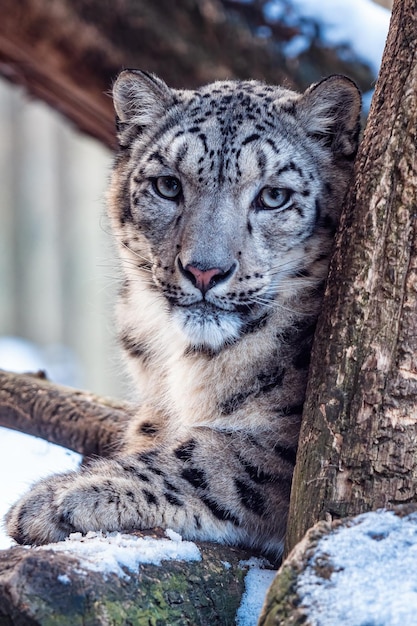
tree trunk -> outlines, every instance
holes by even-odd
[[[173,87],[191,87],[218,79],[231,78],[258,78],[273,83],[282,83],[303,90],[310,82],[330,73],[348,73],[363,89],[369,90],[373,75],[363,64],[344,61],[337,51],[313,44],[303,55],[288,62],[281,51],[281,44],[297,34],[296,28],[291,29],[278,23],[273,25],[271,42],[255,36],[249,26],[248,20],[252,21],[252,29],[262,23],[262,1],[250,6],[219,0],[120,0],[116,3],[105,0],[2,0],[0,27],[0,73],[12,81],[25,86],[31,94],[44,100],[71,120],[81,130],[98,139],[110,148],[114,147],[114,113],[109,93],[113,81],[121,69],[128,67],[145,69],[159,74]]]
[[[391,25],[381,70],[364,137],[356,162],[354,179],[346,200],[330,271],[323,311],[316,334],[293,486],[287,537],[287,552],[301,539],[308,528],[321,519],[332,519],[415,500],[417,493],[417,324],[417,224],[416,219],[417,175],[416,133],[417,125],[417,0],[398,0],[394,5]]]

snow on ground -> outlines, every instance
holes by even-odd
[[[236,616],[236,626],[256,626],[258,621],[267,591],[273,580],[277,572],[274,570],[264,568],[270,564],[264,559],[254,557],[248,560],[239,562],[241,567],[250,566],[245,578],[245,591],[242,597],[241,603]]]
[[[80,455],[59,446],[47,443],[46,441],[4,428],[0,429],[0,550],[10,547],[13,542],[4,531],[2,521],[8,509],[17,499],[21,495],[29,489],[32,483],[55,472],[77,469],[81,459]],[[0,367],[9,371],[22,372],[35,372],[39,370],[46,370],[50,379],[63,384],[76,384],[77,380],[75,359],[65,347],[51,347],[43,350],[29,341],[16,337],[0,337]]]
[[[307,606],[309,623],[313,626],[366,626],[410,626],[417,623],[417,513],[402,518],[391,512],[382,510],[357,516],[350,527],[341,527],[319,541],[313,557],[304,573],[299,577],[297,591],[303,608]],[[332,572],[328,580],[318,575],[322,566]]]
[[[80,387],[82,382],[82,375],[80,363],[71,349],[60,344],[52,344],[42,347],[20,337],[10,336],[0,336],[0,368],[6,369],[13,372],[35,372],[41,370],[46,372],[50,380],[60,384],[69,386]]]

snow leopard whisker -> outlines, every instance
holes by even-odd
[[[149,264],[145,263],[142,264],[138,263],[132,260],[122,259],[120,264],[124,267],[128,269],[137,270],[142,270],[146,272],[152,273],[152,267],[147,265]]]
[[[311,263],[317,260],[317,255],[310,255],[312,256],[305,255],[303,258],[296,261],[292,260],[285,263],[281,263],[275,266],[273,266],[263,273],[266,276],[274,276],[280,273],[280,272],[289,268],[294,272],[305,270],[309,271],[308,270]],[[302,266],[300,268],[300,262],[302,262]]]
[[[139,258],[145,261],[151,266],[152,266],[152,264],[151,260],[132,249],[126,242],[126,241],[119,239],[119,242],[122,246],[123,247],[128,250],[134,255],[138,258]]]
[[[265,308],[275,309],[279,309],[290,313],[297,314],[299,313],[299,311],[291,307],[283,305],[275,300],[271,300],[258,298],[254,298],[254,302],[264,307]]]

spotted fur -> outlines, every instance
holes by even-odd
[[[301,94],[253,81],[215,83],[194,91],[171,90],[161,79],[143,72],[125,70],[115,83],[114,94],[120,150],[116,156],[109,193],[109,213],[119,249],[124,279],[117,312],[121,344],[140,393],[140,405],[127,430],[120,452],[112,459],[97,460],[75,473],[54,476],[39,483],[9,511],[7,521],[10,534],[20,543],[41,543],[60,540],[73,531],[124,530],[157,526],[173,528],[189,539],[211,540],[255,548],[275,558],[281,554],[313,333],[320,308],[332,241],[358,141],[360,97],[356,86],[346,77],[332,76]]]

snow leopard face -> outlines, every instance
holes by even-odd
[[[360,97],[354,84],[344,77],[334,76],[314,86],[301,95],[279,87],[266,86],[256,81],[214,83],[195,91],[172,90],[160,79],[142,72],[126,71],[121,74],[113,89],[121,149],[115,165],[110,194],[110,210],[114,227],[122,244],[121,251],[127,277],[125,292],[145,290],[162,299],[176,328],[192,350],[218,351],[237,340],[280,308],[290,307],[305,289],[321,283],[326,276],[329,251],[357,144]]]

